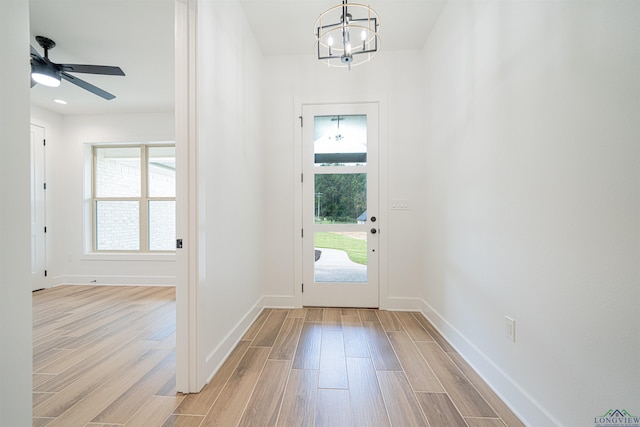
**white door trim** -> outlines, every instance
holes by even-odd
[[[197,262],[198,235],[197,230],[197,175],[198,171],[196,127],[196,66],[196,0],[175,0],[175,127],[177,178],[176,206],[177,224],[176,229],[177,238],[183,240],[183,248],[176,250],[177,271],[176,276],[176,387],[178,392],[188,393],[199,392],[204,385],[199,380],[197,336],[198,291]]]
[[[387,149],[387,95],[379,95],[364,99],[356,100],[348,98],[303,98],[293,97],[293,111],[295,115],[292,119],[293,131],[293,179],[296,184],[293,203],[294,217],[292,234],[294,243],[294,281],[293,285],[295,307],[303,307],[302,285],[303,281],[302,261],[302,240],[301,231],[303,227],[302,196],[303,189],[301,179],[303,169],[302,134],[301,121],[303,105],[343,104],[378,103],[379,107],[378,124],[379,128],[378,153],[379,161],[378,170],[379,212],[380,224],[387,224],[388,220]],[[388,233],[385,232],[387,227],[383,226],[378,237],[379,259],[379,309],[385,309],[389,307],[388,289]]]
[[[37,290],[47,288],[46,269],[47,260],[46,235],[46,220],[47,216],[46,207],[46,152],[45,143],[46,127],[33,123],[30,124],[31,165],[30,170],[31,208],[31,269],[32,273],[31,290]]]

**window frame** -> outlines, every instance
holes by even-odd
[[[150,250],[149,245],[149,202],[158,201],[176,201],[175,192],[173,197],[149,197],[148,177],[149,173],[149,149],[155,147],[175,147],[175,142],[165,143],[154,142],[152,143],[124,143],[110,144],[106,143],[96,144],[91,144],[91,192],[90,196],[91,236],[91,253],[97,254],[175,254],[176,249],[164,250]],[[140,197],[96,197],[97,174],[97,149],[109,149],[112,148],[140,148]],[[135,250],[97,249],[97,204],[101,201],[137,201],[139,208],[139,249]]]

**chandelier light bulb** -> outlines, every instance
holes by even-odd
[[[328,46],[333,46],[334,41],[333,38],[334,37],[329,36],[327,42]]]
[[[361,35],[361,40],[364,41],[365,41],[367,37],[367,33],[366,30],[362,30]]]

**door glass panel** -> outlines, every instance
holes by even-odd
[[[367,232],[314,232],[314,239],[314,282],[367,283]]]
[[[95,184],[96,197],[140,197],[141,187],[141,151],[139,147],[111,147],[107,148],[95,148],[96,164],[96,180]]]
[[[96,250],[139,250],[140,245],[139,230],[139,201],[96,201]]]
[[[316,224],[349,224],[366,223],[367,195],[367,176],[364,172],[357,174],[316,174],[314,185],[314,211]]]
[[[314,116],[314,166],[357,166],[366,165],[367,161],[367,115],[341,115],[337,116]]]
[[[175,146],[169,147],[148,147],[148,192],[149,197],[175,197],[176,193],[175,153]]]
[[[155,251],[175,250],[176,234],[176,212],[175,201],[149,201],[148,207],[149,223],[149,250]]]

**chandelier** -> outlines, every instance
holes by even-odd
[[[336,5],[321,14],[315,23],[315,30],[317,58],[331,67],[344,67],[349,68],[367,62],[373,58],[378,51],[380,43],[379,32],[380,20],[378,14],[367,5],[359,4],[347,4],[347,0],[343,0],[341,5]]]

